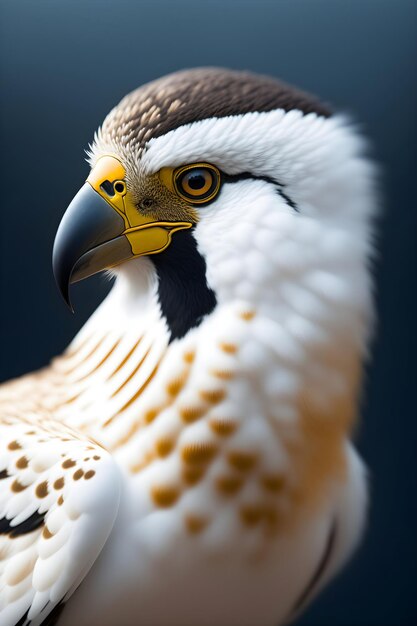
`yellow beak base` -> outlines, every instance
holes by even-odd
[[[169,246],[173,233],[180,230],[192,228],[192,222],[178,222],[158,221],[139,212],[127,189],[126,180],[126,172],[122,164],[115,156],[108,155],[101,158],[91,172],[85,184],[70,204],[59,226],[54,244],[53,257],[53,268],[57,284],[66,302],[70,307],[69,285],[101,271],[116,266],[129,259],[141,256],[160,253]]]

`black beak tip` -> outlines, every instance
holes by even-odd
[[[62,296],[68,308],[73,315],[75,313],[74,308],[71,301],[69,293],[69,289],[67,289],[66,293],[62,293]]]
[[[56,282],[60,293],[65,303],[71,312],[72,313],[74,313],[74,309],[71,300],[69,290],[69,283],[65,284],[66,283],[60,283],[56,278]]]
[[[64,267],[59,258],[56,254],[56,251],[54,247],[53,258],[53,271],[56,284],[61,295],[64,301],[72,313],[74,313],[74,309],[71,302],[70,294],[71,270],[68,272],[68,268]]]
[[[87,254],[118,237],[124,230],[124,221],[108,202],[103,198],[86,182],[73,199],[63,217],[58,228],[53,247],[52,260],[53,271],[58,288],[69,309],[74,312],[71,302],[69,293],[73,275],[77,275],[77,280],[81,279],[77,265]],[[107,267],[107,262],[99,256],[103,265],[96,268],[94,272],[84,271],[82,279]]]

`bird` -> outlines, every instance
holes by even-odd
[[[368,155],[367,143],[353,121],[312,96],[275,78],[240,70],[206,67],[178,71],[138,87],[113,108],[95,134],[88,151],[89,175],[63,216],[55,238],[52,263],[58,288],[69,308],[74,284],[102,271],[114,282],[108,295],[62,354],[41,370],[2,384],[0,395],[0,626],[96,626],[276,626],[294,621],[346,563],[359,544],[366,525],[368,502],[367,470],[355,447],[364,366],[368,360],[375,319],[372,291],[372,265],[377,204],[375,167]]]

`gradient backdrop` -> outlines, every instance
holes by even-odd
[[[126,93],[142,83],[176,69],[200,65],[219,65],[270,73],[316,93],[339,108],[349,111],[360,123],[373,144],[375,157],[383,167],[385,210],[380,222],[376,275],[379,328],[366,383],[358,445],[370,468],[372,500],[368,533],[359,552],[348,567],[299,622],[300,626],[406,625],[415,623],[416,612],[416,464],[417,438],[415,393],[416,337],[416,134],[417,4],[412,0],[193,0],[150,1],[0,0],[1,90],[0,94],[1,148],[0,379],[7,379],[46,364],[51,356],[62,350],[101,300],[108,287],[102,278],[91,279],[72,290],[77,315],[72,316],[59,298],[52,275],[50,258],[54,234],[64,210],[88,172],[83,152],[104,115]]]

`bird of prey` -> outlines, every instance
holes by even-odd
[[[0,410],[0,626],[55,624],[66,626],[276,626],[293,620],[343,565],[360,540],[366,515],[366,471],[350,440],[358,411],[362,365],[367,353],[373,318],[369,261],[372,254],[372,220],[375,204],[374,171],[355,128],[343,115],[335,114],[313,97],[272,78],[214,67],[177,72],[145,85],[129,94],[107,115],[89,150],[91,172],[63,217],[54,244],[53,267],[58,287],[70,305],[69,285],[106,269],[116,280],[109,294],[65,351],[46,368],[2,385]]]

